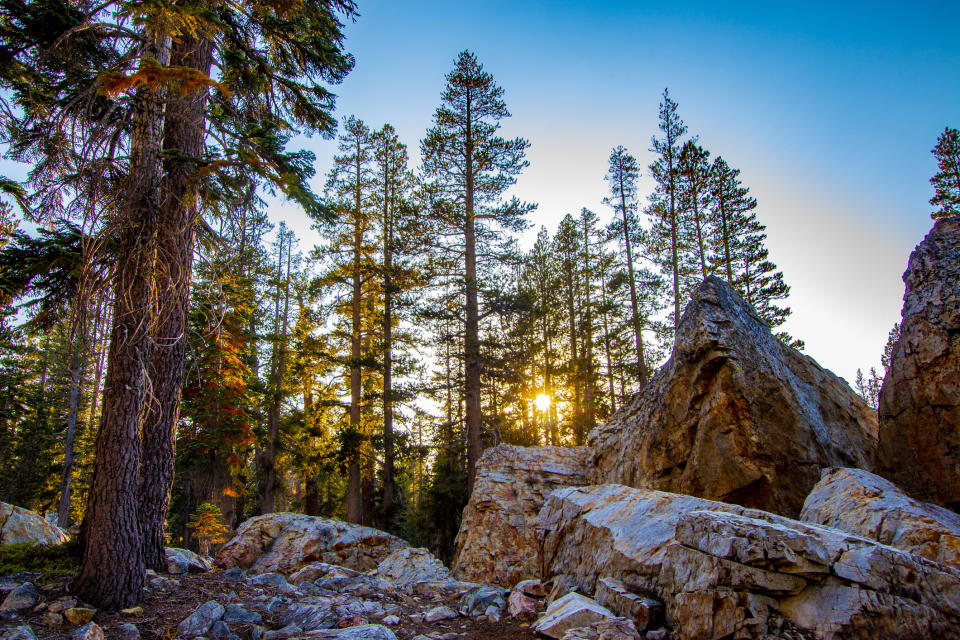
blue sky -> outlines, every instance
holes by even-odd
[[[562,216],[586,206],[607,217],[604,207],[606,159],[612,146],[623,144],[646,166],[663,88],[679,103],[679,113],[704,146],[737,168],[759,202],[759,218],[767,225],[769,250],[793,290],[789,303],[795,311],[786,329],[807,341],[806,353],[852,382],[857,368],[877,365],[890,326],[899,318],[903,289],[901,278],[910,251],[929,230],[929,179],[936,169],[930,150],[945,125],[960,126],[960,3],[829,2],[780,3],[662,2],[395,2],[360,0],[360,19],[347,27],[347,48],[357,57],[356,69],[338,89],[338,115],[355,114],[375,127],[390,121],[418,159],[417,146],[439,101],[444,76],[459,50],[470,48],[501,85],[513,117],[504,123],[503,133],[530,139],[529,166],[513,191],[522,199],[539,203],[527,235],[532,238],[541,224],[553,230]],[[316,187],[320,188],[336,144],[314,137],[303,142],[318,155]],[[278,203],[271,213],[299,230],[305,249],[315,237],[295,210]],[[650,191],[650,181],[642,176],[641,193]]]

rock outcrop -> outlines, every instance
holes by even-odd
[[[615,577],[633,592],[654,595],[666,605],[667,622],[679,640],[779,637],[782,629],[797,628],[821,640],[918,638],[960,639],[960,573],[906,552],[831,528],[804,523],[757,510],[680,495],[613,485],[555,490],[546,503],[537,522],[543,534],[543,578],[565,575],[584,593],[593,593],[600,578]]]
[[[458,533],[452,571],[459,579],[509,587],[524,579],[537,578],[539,574],[537,550],[538,544],[534,523],[547,495],[556,488],[586,484],[589,453],[585,447],[524,447],[500,445],[485,451],[478,464],[477,478]]]
[[[878,472],[919,499],[937,503],[960,511],[960,216],[939,220],[910,256],[907,270],[903,277],[906,285],[899,339],[895,346],[879,398],[880,433],[879,438]]]
[[[724,280],[710,276],[697,288],[679,323],[671,358],[651,379],[645,389],[613,417],[609,423],[592,431],[588,442],[593,452],[592,484],[615,483],[681,493],[742,505],[794,517],[798,515],[805,497],[818,480],[822,468],[836,466],[871,468],[875,453],[877,430],[875,415],[844,381],[818,365],[814,360],[783,344],[745,301]]]
[[[838,468],[825,470],[820,481],[807,498],[800,516],[802,521],[829,526],[859,536],[871,539],[960,570],[960,515],[940,506],[915,500],[886,479],[862,470]]]
[[[338,565],[359,571],[366,571],[376,568],[380,561],[392,553],[409,546],[405,541],[377,529],[324,518],[291,513],[272,513],[252,518],[241,525],[232,539],[220,549],[213,564],[221,568],[241,567],[252,573],[275,573],[289,574],[310,563],[321,562]]]
[[[0,545],[14,544],[31,542],[45,545],[62,543],[67,541],[68,537],[66,533],[35,512],[12,505],[0,502]]]

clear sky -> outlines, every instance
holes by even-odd
[[[930,151],[945,125],[960,126],[960,3],[956,2],[560,2],[556,1],[410,2],[359,0],[360,18],[347,28],[347,47],[356,57],[356,69],[337,90],[339,115],[354,113],[373,126],[392,122],[418,161],[418,144],[439,101],[443,80],[459,50],[470,48],[503,88],[512,115],[502,132],[530,139],[530,164],[513,191],[522,199],[539,203],[527,239],[543,224],[553,231],[562,216],[586,206],[604,215],[606,159],[612,146],[623,144],[645,165],[650,163],[650,137],[656,133],[658,101],[665,86],[678,103],[680,115],[704,146],[737,168],[759,202],[759,218],[767,225],[770,253],[791,286],[789,332],[805,340],[807,353],[852,383],[857,367],[877,366],[887,332],[899,316],[903,291],[901,278],[909,253],[931,227],[928,180],[936,170]],[[335,143],[313,138],[304,143],[318,154],[316,187],[320,189]],[[278,205],[271,213],[299,230],[305,249],[314,237],[293,208]],[[640,192],[648,193],[652,185],[644,174]]]

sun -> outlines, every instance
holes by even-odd
[[[538,411],[545,412],[550,407],[551,403],[551,398],[548,394],[541,393],[536,396],[534,403]]]

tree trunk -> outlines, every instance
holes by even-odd
[[[606,289],[605,268],[603,262],[603,256],[601,252],[600,260],[601,290],[601,303],[603,307],[602,316],[607,377],[610,397],[611,409],[611,414],[616,411],[616,397],[612,364],[606,293]]]
[[[595,427],[595,401],[596,391],[594,379],[593,340],[593,321],[591,296],[592,280],[592,270],[590,250],[590,235],[587,217],[584,215],[584,254],[585,262],[584,281],[585,307],[582,322],[582,330],[584,337],[584,346],[582,376],[584,387],[583,427],[587,433]]]
[[[350,388],[351,392],[350,419],[349,423],[354,441],[350,443],[351,449],[348,468],[347,507],[347,520],[352,523],[361,524],[363,516],[363,501],[362,470],[358,449],[360,445],[362,385],[361,374],[362,342],[361,324],[362,320],[362,254],[363,238],[361,176],[361,143],[359,135],[356,140],[356,154],[354,200],[355,210],[353,248],[352,294]]]
[[[275,501],[277,489],[277,479],[276,462],[279,445],[279,437],[283,390],[283,383],[286,376],[288,325],[289,318],[291,253],[292,237],[287,237],[286,275],[284,279],[283,304],[282,316],[277,314],[274,357],[270,387],[270,403],[268,411],[268,433],[267,448],[264,454],[264,481],[260,507],[261,513],[271,513],[275,511]],[[283,240],[284,228],[280,227],[280,260],[278,268],[277,305],[279,307],[280,279],[283,273]]]
[[[167,102],[163,144],[165,152],[179,152],[179,156],[164,159],[160,193],[161,214],[157,235],[157,261],[155,274],[157,311],[153,327],[153,347],[150,364],[150,378],[153,394],[144,423],[138,496],[143,535],[143,554],[146,567],[158,571],[166,570],[164,531],[174,473],[174,448],[181,401],[181,390],[188,344],[187,331],[194,246],[194,230],[198,214],[197,186],[193,178],[204,149],[204,115],[208,92],[205,87],[185,95],[174,91]],[[208,75],[212,62],[212,42],[183,34],[171,47],[171,65],[192,68]]]
[[[61,477],[60,497],[58,505],[58,526],[65,529],[69,526],[70,495],[73,470],[76,429],[79,407],[80,387],[86,362],[85,354],[86,348],[85,321],[78,315],[72,322],[70,345],[70,381],[67,423],[64,447],[64,464]],[[75,314],[85,314],[85,309],[76,309]],[[80,306],[85,305],[85,301],[81,301]]]
[[[100,426],[96,441],[94,473],[81,538],[82,558],[74,589],[80,598],[100,609],[109,610],[133,606],[142,599],[145,574],[137,498],[141,440],[141,422],[150,392],[148,376],[151,342],[149,333],[153,299],[153,271],[155,266],[163,111],[163,102],[150,88],[140,87],[135,98],[129,169],[123,197],[118,238],[114,287],[114,320]],[[167,38],[149,31],[141,60],[152,58],[165,65],[169,52]]]
[[[620,190],[622,219],[625,245],[626,249],[632,313],[632,324],[635,340],[638,374],[639,389],[643,389],[647,382],[647,375],[641,325],[640,321],[638,301],[636,291],[635,276],[632,255],[632,248],[630,239],[624,185],[621,171]]]
[[[464,237],[465,241],[465,314],[464,339],[464,375],[467,443],[468,447],[468,497],[472,492],[476,477],[476,467],[483,450],[481,437],[482,421],[481,394],[481,370],[479,336],[478,284],[477,276],[475,215],[474,206],[474,153],[472,131],[470,95],[468,90],[466,110],[466,135],[465,164],[466,168]]]
[[[393,262],[392,246],[393,242],[393,221],[389,205],[390,201],[390,189],[389,180],[385,180],[383,221],[384,231],[384,263],[383,360],[383,425],[384,445],[383,494],[381,508],[381,519],[385,526],[391,522],[395,498],[393,412],[392,381],[392,308],[393,280],[392,276]],[[389,163],[389,148],[383,155]],[[389,175],[387,170],[384,175]]]

